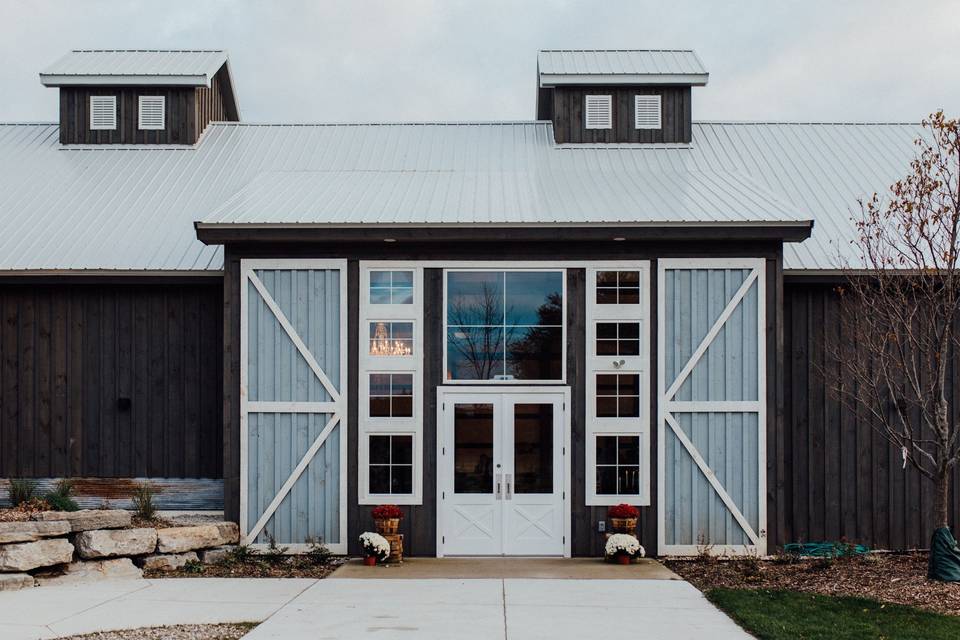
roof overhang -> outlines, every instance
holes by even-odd
[[[144,75],[122,74],[98,75],[62,75],[41,73],[40,78],[43,85],[49,87],[72,86],[202,86],[210,87],[211,77],[206,74],[194,75]]]
[[[395,225],[377,224],[361,225],[220,223],[194,222],[197,238],[208,245],[273,242],[284,243],[322,242],[326,243],[409,242],[424,243],[457,241],[488,242],[642,242],[671,240],[684,241],[704,240],[715,241],[766,241],[799,242],[809,237],[812,231],[813,220],[783,222],[717,223],[691,222],[687,223],[597,224],[582,225],[578,224],[492,224],[488,225],[448,224]]]
[[[539,73],[540,88],[547,88],[561,86],[579,86],[590,85],[605,86],[628,85],[671,85],[704,86],[708,83],[709,73],[699,74],[557,74]]]

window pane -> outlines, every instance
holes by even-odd
[[[401,465],[391,467],[392,485],[392,493],[397,494],[413,494],[412,479],[412,466]]]
[[[448,329],[448,339],[447,343],[448,361],[447,379],[466,380],[489,380],[504,374],[503,326],[479,327],[470,328],[460,327]]]
[[[413,323],[407,322],[370,322],[369,327],[370,344],[368,354],[376,356],[405,356],[413,354]]]
[[[639,446],[639,437],[633,436],[621,436],[617,438],[618,442],[618,454],[617,461],[619,465],[635,465],[639,464],[640,447]]]
[[[598,271],[596,278],[596,283],[598,287],[616,287],[618,282],[617,272],[613,271]]]
[[[371,396],[369,404],[370,414],[371,417],[390,417],[390,398],[382,396]]]
[[[617,304],[617,288],[597,288],[596,293],[596,304]]]
[[[638,271],[620,271],[618,274],[618,285],[621,287],[639,287],[640,275]]]
[[[505,299],[506,325],[562,325],[562,272],[507,272],[505,275],[506,289]]]
[[[621,395],[639,395],[639,374],[628,374],[626,375],[618,375],[618,393]]]
[[[618,336],[618,327],[617,323],[597,323],[596,328],[596,334],[598,339],[616,339]]]
[[[618,469],[618,493],[622,495],[635,495],[639,493],[639,466],[620,466]]]
[[[553,404],[517,404],[514,408],[514,493],[519,494],[536,494],[553,493]]]
[[[617,397],[606,397],[598,396],[596,399],[596,417],[605,418],[611,417],[613,418],[617,417]]]
[[[391,272],[387,271],[370,271],[370,281],[371,287],[383,287],[390,288],[392,281]]]
[[[458,493],[493,494],[493,404],[456,404],[454,410],[454,491]]]
[[[370,374],[369,379],[369,391],[371,395],[384,396],[390,395],[390,374]]]
[[[413,289],[409,287],[395,287],[392,289],[391,302],[393,304],[413,304]]]
[[[630,356],[634,356],[639,355],[639,340],[621,340],[618,344],[619,355]]]
[[[406,396],[404,397],[393,397],[391,405],[391,417],[413,417],[413,402],[411,397]]]
[[[502,325],[504,320],[503,309],[503,272],[447,272],[447,326],[465,326]]]
[[[631,322],[629,323],[620,323],[618,326],[618,334],[620,339],[639,339],[640,324]]]
[[[614,466],[598,466],[596,469],[596,493],[599,495],[615,495],[617,492],[617,468]]]
[[[617,394],[617,376],[610,374],[601,374],[596,376],[596,394],[599,396],[612,396]]]
[[[389,288],[370,288],[370,304],[390,304],[390,294],[391,292]]]
[[[386,494],[390,493],[390,467],[387,465],[371,465],[369,468],[369,492],[372,494]]]
[[[413,287],[413,271],[391,271],[392,281],[392,287]]]
[[[392,462],[395,464],[412,464],[413,460],[413,454],[412,450],[413,444],[413,436],[407,435],[392,436]]]
[[[369,464],[390,464],[390,436],[381,436],[369,436]]]
[[[412,374],[391,374],[392,383],[391,385],[392,395],[397,396],[413,396],[413,378]]]
[[[507,347],[507,368],[506,373],[519,380],[554,380],[562,378],[562,327],[508,327],[509,337]]]
[[[618,303],[621,304],[639,304],[639,288],[620,288],[619,292]]]
[[[617,459],[617,438],[614,436],[596,436],[596,460],[597,464],[615,464]]]
[[[639,398],[635,397],[619,397],[617,404],[618,408],[617,413],[619,417],[639,417],[640,413],[639,404]]]
[[[618,355],[618,348],[617,341],[613,340],[597,340],[596,349],[597,356],[613,356]]]

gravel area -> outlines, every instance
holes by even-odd
[[[49,510],[52,507],[45,501],[39,498],[35,498],[28,502],[12,508],[4,508],[0,509],[0,522],[13,522],[26,521],[30,520],[33,513]]]
[[[719,560],[715,559],[677,560],[664,562],[670,569],[703,591],[718,587],[756,589],[787,590],[837,596],[854,596],[874,599],[879,601],[907,605],[941,613],[960,616],[960,584],[926,580],[927,553],[892,554],[876,553],[862,556],[837,559],[796,559],[785,557],[768,560],[744,559]]]
[[[255,627],[257,623],[239,623],[231,624],[177,625],[173,626],[144,628],[127,630],[99,632],[88,634],[65,637],[57,640],[238,640]]]

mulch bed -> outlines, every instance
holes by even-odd
[[[927,555],[923,553],[873,554],[836,559],[806,559],[778,558],[771,560],[743,559],[720,560],[716,559],[675,560],[664,562],[670,569],[703,591],[715,588],[786,590],[836,596],[853,596],[912,606],[949,615],[960,615],[960,584],[927,580]]]
[[[127,630],[98,632],[89,634],[70,636],[57,640],[238,640],[257,625],[254,623],[230,624],[177,625],[161,627],[153,627]]]
[[[35,498],[16,507],[0,509],[0,522],[15,522],[30,521],[32,514],[51,509],[50,505],[41,499]]]
[[[212,577],[223,578],[299,578],[322,579],[329,575],[345,562],[346,558],[338,557],[319,562],[305,556],[290,556],[280,559],[271,559],[260,557],[254,557],[240,561],[234,560],[219,564],[205,565],[194,564],[179,569],[165,571],[151,570],[143,572],[146,578],[208,578]]]

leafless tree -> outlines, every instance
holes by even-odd
[[[448,315],[448,328],[458,333],[457,338],[449,343],[459,355],[461,361],[470,366],[473,379],[482,380],[492,379],[494,375],[503,374],[503,350],[512,332],[504,327],[503,294],[483,283],[479,295],[466,298],[458,298],[452,302]]]
[[[960,139],[957,120],[949,120],[939,111],[923,122],[925,132],[915,143],[918,150],[907,175],[891,186],[888,194],[861,202],[856,245],[861,263],[845,266],[845,284],[839,288],[842,331],[848,341],[828,346],[828,352],[839,366],[839,378],[833,388],[840,400],[852,409],[866,412],[875,428],[902,453],[905,467],[908,463],[935,484],[934,512],[930,515],[934,528],[947,527],[951,473],[960,458],[960,429],[951,416],[950,398],[955,356],[960,355],[960,271],[957,266],[960,249]]]

